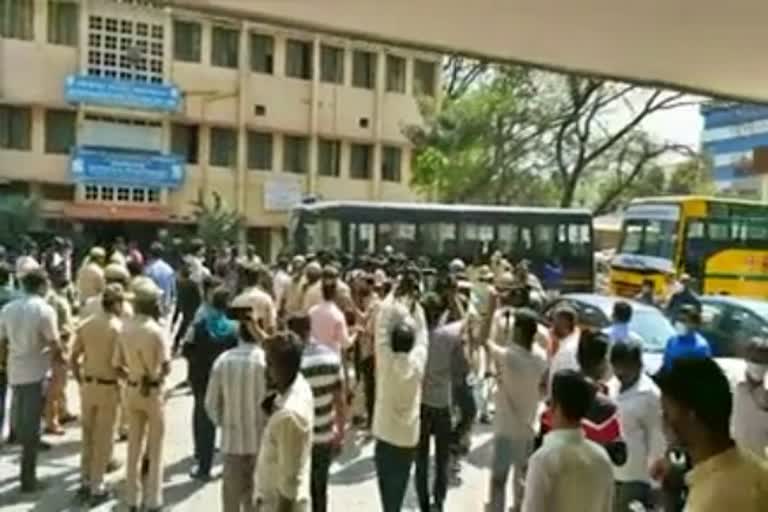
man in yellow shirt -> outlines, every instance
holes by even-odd
[[[721,512],[725,511],[760,512],[768,510],[768,464],[735,444],[730,434],[730,422],[733,405],[733,398],[727,378],[716,362],[710,359],[679,359],[660,376],[659,384],[662,391],[662,407],[671,443],[685,447],[694,467],[686,476],[686,482],[690,489],[686,505],[685,512]]]

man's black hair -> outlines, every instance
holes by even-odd
[[[29,293],[37,293],[41,287],[47,284],[47,275],[43,269],[39,269],[27,273],[21,280],[24,290]]]
[[[563,305],[557,307],[553,313],[553,320],[559,317],[565,318],[569,320],[571,327],[575,327],[577,323],[578,319],[578,314],[571,306],[567,305]]]
[[[429,291],[422,299],[421,303],[425,314],[425,319],[430,330],[437,326],[444,311],[443,302],[438,294]]]
[[[585,417],[591,406],[594,400],[596,392],[595,386],[587,380],[585,376],[573,370],[562,370],[555,373],[552,382],[552,400],[553,404],[558,406],[566,418],[572,421],[578,421]]]
[[[516,330],[521,333],[525,347],[530,349],[533,343],[534,338],[538,330],[538,316],[533,310],[526,308],[521,308],[516,310],[514,316],[514,325]]]
[[[287,320],[286,325],[287,329],[297,335],[302,340],[307,340],[309,337],[311,329],[311,324],[309,316],[305,314],[293,314]]]
[[[610,341],[607,335],[599,331],[586,330],[582,331],[577,350],[577,360],[582,372],[589,376],[593,376],[603,363],[607,362],[607,357],[610,347]]]
[[[304,343],[297,335],[290,331],[286,331],[273,336],[264,343],[273,361],[287,372],[293,379],[299,373],[304,347]]]
[[[642,347],[640,343],[631,341],[629,342],[621,342],[613,344],[610,351],[610,361],[612,365],[621,365],[642,366]]]
[[[733,399],[728,379],[723,371],[715,361],[709,358],[679,358],[672,364],[671,368],[662,371],[658,379],[658,383],[663,395],[685,408],[691,410],[699,420],[702,426],[715,434],[727,437],[730,436],[730,422],[733,405]]]
[[[143,272],[143,268],[142,264],[138,261],[131,258],[129,258],[126,265],[128,271],[131,277],[135,277],[141,275]]]
[[[251,287],[259,285],[261,276],[261,270],[260,266],[253,264],[246,264],[241,267],[241,275],[243,279],[243,282],[246,287]]]
[[[678,318],[685,320],[692,323],[696,326],[700,325],[702,320],[701,315],[699,308],[691,304],[684,304],[680,309],[678,316]]]
[[[613,316],[616,321],[622,323],[629,323],[632,317],[633,311],[632,306],[628,302],[624,301],[617,301],[613,307]]]
[[[413,327],[406,321],[398,321],[395,325],[391,333],[391,343],[393,352],[398,353],[409,353],[413,347],[415,340],[415,332]]]
[[[230,290],[223,286],[220,286],[214,290],[211,299],[211,307],[220,311],[226,311],[228,307],[231,300],[231,295]]]
[[[151,258],[156,259],[162,258],[164,254],[165,250],[164,245],[160,242],[156,241],[151,244],[149,250],[149,254]]]
[[[0,262],[0,286],[7,286],[10,282],[11,274],[11,270],[8,264],[4,262]]]

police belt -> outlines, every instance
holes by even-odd
[[[157,380],[159,381],[148,381],[147,384],[150,388],[156,388],[160,386],[161,385],[161,381]],[[127,382],[126,380],[127,385],[131,387],[139,387],[143,384],[140,382],[132,381],[128,380]]]
[[[83,380],[87,383],[94,383],[102,385],[117,385],[119,381],[112,379],[104,379],[87,376],[85,376]]]

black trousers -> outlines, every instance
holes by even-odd
[[[369,356],[361,361],[360,366],[363,382],[368,425],[371,426],[373,422],[373,415],[375,400],[375,364],[373,356]]]
[[[451,435],[451,413],[449,407],[439,408],[421,405],[421,414],[420,436],[416,459],[416,486],[421,512],[430,512],[429,475],[429,459],[431,440],[434,435],[436,448],[435,461],[435,473],[433,492],[433,501],[437,510],[442,511],[447,490]]]
[[[469,432],[474,422],[477,415],[477,405],[475,399],[473,388],[467,383],[465,378],[461,383],[454,386],[453,393],[454,401],[459,410],[459,420],[454,429],[452,442],[458,444],[463,437]]]
[[[377,439],[374,457],[381,503],[383,512],[401,512],[402,507],[416,451],[414,447],[400,447]]]
[[[216,427],[209,417],[205,409],[204,403],[205,399],[205,389],[195,389],[193,393],[194,400],[193,411],[193,438],[195,458],[197,459],[198,471],[203,474],[209,474],[212,466],[215,447],[215,435]]]
[[[312,512],[327,512],[327,494],[329,474],[329,469],[331,464],[333,447],[330,443],[321,443],[313,445],[312,451],[311,468],[311,488]]]

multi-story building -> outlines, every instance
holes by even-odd
[[[247,218],[248,237],[264,254],[276,252],[291,205],[310,195],[325,199],[387,200],[416,200],[409,186],[411,151],[402,128],[422,122],[418,103],[424,97],[439,99],[440,56],[321,33],[265,23],[246,15],[218,17],[211,1],[205,13],[183,7],[183,1],[170,8],[145,0],[0,0],[0,193],[15,192],[40,196],[46,217],[106,241],[116,235],[147,240],[166,226],[192,226],[195,199],[218,193],[226,205]]]
[[[701,112],[703,117],[702,148],[712,160],[714,180],[721,190],[747,198],[768,200],[768,106],[743,103],[714,101],[702,105]]]

